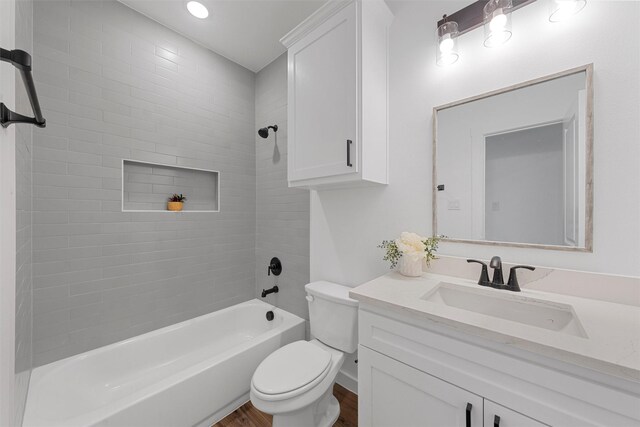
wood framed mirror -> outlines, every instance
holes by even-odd
[[[443,241],[591,252],[593,235],[593,66],[590,64],[433,108],[433,233],[444,236]]]

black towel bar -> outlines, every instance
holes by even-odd
[[[5,128],[12,124],[21,123],[26,123],[33,124],[44,129],[47,121],[43,118],[36,92],[35,86],[31,72],[31,56],[26,52],[18,49],[10,51],[0,48],[0,61],[11,63],[20,71],[32,108],[34,114],[33,118],[22,115],[11,110],[3,103],[0,102],[0,125]]]

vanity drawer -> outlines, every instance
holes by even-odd
[[[568,426],[617,426],[640,425],[639,398],[637,394],[614,388],[519,357],[503,352],[505,345],[465,334],[427,319],[420,320],[388,317],[386,310],[384,315],[361,305],[359,312],[359,336],[360,344],[438,378],[549,425]],[[540,356],[532,355],[532,360]]]

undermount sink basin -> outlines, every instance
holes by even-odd
[[[587,336],[574,311],[572,306],[565,304],[555,303],[526,296],[507,291],[480,288],[476,289],[444,282],[441,282],[431,291],[423,296],[421,299],[434,303],[493,317],[562,333],[586,338]]]

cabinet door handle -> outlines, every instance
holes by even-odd
[[[472,405],[471,403],[467,403],[466,408],[466,427],[471,427],[471,415]]]
[[[352,140],[347,140],[346,148],[347,152],[347,165],[348,167],[352,167],[350,152],[351,152],[350,148],[352,143]]]
[[[494,418],[494,427],[499,427],[500,425],[500,417],[497,415],[495,415]]]

